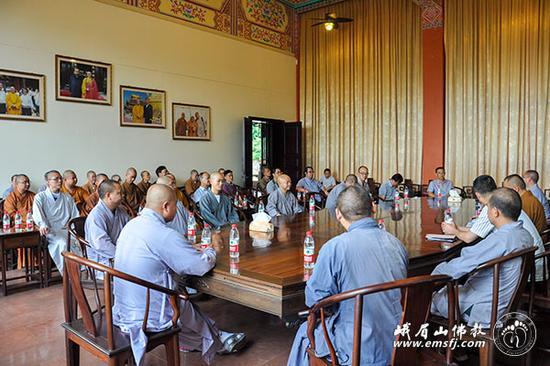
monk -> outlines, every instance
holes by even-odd
[[[182,113],[180,118],[176,121],[176,123],[175,130],[176,128],[175,135],[178,136],[186,136],[187,128],[187,122],[185,117],[185,113]]]
[[[168,227],[170,227],[178,232],[187,238],[187,224],[189,213],[180,200],[177,200],[176,205],[176,214],[173,220],[166,223]],[[174,192],[178,191],[175,181],[169,173],[167,176],[161,177],[157,180],[156,184],[162,184],[170,187]]]
[[[197,137],[198,125],[198,120],[197,122],[194,116],[191,116],[187,126],[188,130],[188,136],[193,137]]]
[[[96,175],[95,188],[93,193],[89,195],[89,196],[86,200],[85,206],[84,207],[86,215],[88,215],[97,204],[99,202],[100,198],[98,192],[99,187],[101,183],[108,179],[107,175],[106,175],[102,173]]]
[[[193,169],[190,173],[190,177],[184,184],[186,193],[190,196],[199,188],[200,184],[199,178],[197,170]]]
[[[70,170],[66,170],[63,175],[63,184],[61,188],[61,192],[69,194],[73,199],[81,216],[85,216],[85,211],[84,207],[87,199],[90,195],[81,187],[77,186],[77,177],[74,171]]]
[[[63,261],[61,252],[67,249],[67,223],[72,219],[79,217],[78,209],[70,195],[65,193],[61,192],[62,180],[61,175],[57,170],[46,172],[45,177],[47,184],[47,190],[36,194],[33,204],[33,209],[32,213],[36,224],[39,228],[41,236],[46,238],[49,252],[60,273],[63,274]],[[71,240],[71,250],[80,255],[80,249],[75,241]]]
[[[15,188],[7,197],[4,203],[4,212],[5,210],[13,221],[16,213],[19,212],[22,216],[24,223],[26,220],[27,213],[32,212],[32,207],[35,194],[29,190],[30,186],[29,178],[23,174],[19,174],[15,180]]]
[[[90,195],[94,193],[96,189],[96,181],[97,177],[96,173],[92,170],[87,171],[87,182],[81,187]]]
[[[125,179],[122,185],[122,202],[131,208],[134,212],[138,212],[141,201],[141,196],[139,192],[138,188],[134,183],[137,173],[136,169],[132,167],[129,167],[126,172]]]
[[[21,115],[22,109],[21,103],[22,104],[21,98],[16,92],[15,88],[12,86],[6,95],[6,102],[7,114],[14,115]]]
[[[137,187],[142,197],[145,198],[147,191],[151,185],[150,180],[151,176],[149,172],[145,170],[140,173],[141,179],[141,180],[137,185]]]
[[[97,83],[94,77],[90,71],[86,71],[86,76],[83,80],[82,85],[82,98],[87,99],[92,99],[96,100],[101,98],[99,98],[99,93]]]
[[[171,173],[167,173],[165,176],[170,178],[173,180],[173,184],[175,188],[175,191],[177,199],[182,202],[184,206],[188,209],[190,209],[190,203],[188,198],[181,190],[177,188],[176,183],[176,179],[175,175]]]
[[[122,180],[120,176],[121,175],[115,174],[111,176],[111,180],[113,180],[118,183],[121,183]]]
[[[144,121],[144,108],[139,98],[138,97],[135,103],[132,108],[132,122],[137,123],[135,122],[139,122],[143,123]]]
[[[210,175],[211,190],[206,192],[199,202],[200,211],[205,220],[212,225],[213,229],[218,229],[226,225],[239,222],[239,217],[233,206],[231,199],[222,193],[222,174],[215,172]]]

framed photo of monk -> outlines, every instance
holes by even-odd
[[[166,109],[165,100],[165,91],[162,90],[150,89],[128,86],[120,86],[120,125],[124,126],[154,128],[166,128],[166,118],[165,113]]]
[[[45,75],[37,74],[15,71],[5,70],[0,70],[0,119],[6,119],[28,121],[45,121]]]
[[[97,104],[112,105],[112,82],[111,77],[112,65],[106,63],[75,58],[66,56],[56,55],[56,100],[78,102]]]
[[[198,140],[209,141],[211,138],[211,120],[210,107],[208,106],[197,105],[176,103],[172,103],[172,135],[174,140]]]

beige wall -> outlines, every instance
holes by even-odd
[[[166,164],[183,182],[190,169],[211,170],[221,167],[232,168],[239,182],[243,167],[242,118],[247,115],[261,116],[289,120],[295,120],[295,58],[263,47],[90,0],[2,0],[2,25],[0,33],[0,68],[46,74],[46,123],[0,120],[0,136],[2,144],[2,161],[0,167],[0,189],[5,189],[12,173],[25,172],[31,177],[33,188],[41,184],[42,173],[49,169],[75,169],[83,184],[85,171],[91,168],[108,174],[123,173],[129,165],[152,171],[160,164]],[[113,63],[113,106],[104,106],[55,101],[55,54],[71,56]],[[166,129],[155,129],[119,127],[119,88],[121,84],[166,90],[168,120]],[[211,105],[213,129],[211,142],[175,141],[171,138],[171,102]]]

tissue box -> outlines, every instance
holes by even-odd
[[[269,222],[261,221],[252,221],[249,226],[249,230],[251,231],[264,232],[264,233],[273,232],[274,230],[273,224]]]

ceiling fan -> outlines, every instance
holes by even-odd
[[[312,18],[310,19],[315,20],[320,21],[314,24],[312,24],[312,27],[323,25],[327,31],[331,31],[333,29],[337,29],[339,23],[343,23],[352,22],[353,20],[352,18],[338,17],[337,18],[336,13],[327,13],[326,15],[325,13],[325,18]]]

